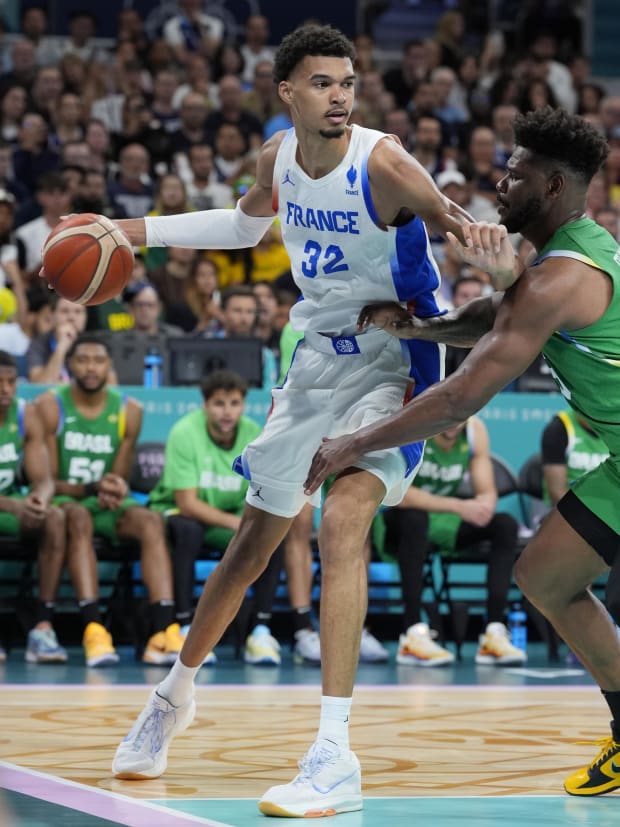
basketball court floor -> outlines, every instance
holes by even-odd
[[[81,663],[81,651],[72,649],[68,665],[40,666],[24,664],[22,650],[14,650],[0,669],[0,779],[6,812],[0,819],[2,827],[101,827],[120,824],[129,827],[183,827],[193,825],[229,827],[256,827],[289,822],[261,816],[255,802],[270,785],[289,781],[316,731],[320,690],[318,669],[294,665],[287,650],[281,667],[274,669],[245,666],[224,646],[217,667],[201,670],[197,692],[198,712],[194,725],[171,746],[167,773],[160,779],[139,782],[114,780],[110,768],[113,752],[165,670],[135,663],[132,650],[122,650],[122,663],[106,670],[86,670]],[[564,795],[561,782],[572,771],[590,761],[599,749],[593,742],[608,735],[608,711],[596,686],[579,667],[548,663],[541,644],[530,646],[527,668],[475,667],[473,644],[466,644],[462,663],[433,670],[385,664],[360,666],[351,725],[352,746],[362,762],[365,802],[363,811],[325,819],[323,823],[343,827],[452,827],[590,825],[597,827],[616,827],[620,822],[620,792],[588,800]]]

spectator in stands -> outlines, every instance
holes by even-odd
[[[104,173],[96,168],[84,171],[77,194],[73,200],[73,208],[76,213],[88,212],[106,216],[113,219],[119,219],[127,217],[124,209],[120,203],[112,204],[109,197],[106,180]]]
[[[77,54],[67,53],[61,59],[58,64],[62,77],[64,91],[73,93],[77,95],[83,103],[82,97],[86,81],[86,64]],[[84,107],[85,114],[88,115],[90,107]]]
[[[419,40],[410,40],[403,46],[403,53],[400,65],[386,71],[383,76],[385,88],[394,95],[397,107],[402,108],[406,107],[419,83],[428,78],[429,68],[425,47],[423,42]]]
[[[480,126],[473,129],[469,140],[467,164],[472,169],[473,189],[476,194],[485,198],[496,205],[496,184],[502,177],[504,173],[503,167],[499,167],[496,160],[496,145],[495,134],[490,127]]]
[[[278,298],[277,291],[272,281],[255,281],[252,286],[253,291],[258,301],[258,312],[254,332],[274,354],[278,359],[279,351],[280,331],[275,328],[274,323],[278,306]]]
[[[254,69],[253,82],[252,87],[243,94],[242,103],[243,109],[255,115],[263,125],[272,118],[284,112],[286,108],[278,93],[273,77],[273,62],[265,59],[257,62]]]
[[[220,18],[206,14],[202,10],[202,0],[178,0],[180,13],[168,20],[164,26],[163,33],[164,38],[171,48],[176,61],[182,65],[186,64],[190,56],[197,53],[211,59],[224,36],[224,25]]]
[[[31,40],[24,38],[18,38],[12,45],[10,53],[10,64],[11,68],[0,75],[0,97],[10,87],[16,85],[22,86],[25,90],[30,90],[35,77],[37,64],[36,59],[36,52]]]
[[[90,153],[90,161],[89,168],[94,169],[104,174],[106,173],[108,163],[110,159],[110,135],[106,125],[101,119],[91,117],[86,124],[84,139],[88,146]]]
[[[236,126],[241,132],[244,142],[244,153],[252,148],[256,149],[263,144],[263,125],[259,118],[252,112],[243,107],[243,90],[239,77],[229,74],[221,78],[218,85],[219,93],[219,108],[211,112],[207,117],[205,123],[207,134],[207,143],[213,144],[215,137],[223,125],[228,124]]]
[[[178,75],[170,69],[161,69],[153,76],[153,89],[150,109],[153,116],[167,132],[174,132],[180,127],[180,119],[178,108],[173,101],[174,95],[179,85]]]
[[[53,132],[50,138],[50,144],[55,147],[60,147],[68,141],[82,141],[84,136],[84,115],[81,100],[76,93],[65,92],[59,98],[53,114]]]
[[[59,158],[57,153],[48,148],[48,129],[44,118],[39,114],[32,112],[27,112],[22,120],[18,138],[18,145],[13,154],[13,172],[16,179],[26,186],[30,194],[35,194],[39,178],[44,174],[56,170],[59,164]]]
[[[356,99],[356,107],[362,116],[363,124],[369,128],[384,129],[386,114],[395,108],[394,95],[385,89],[383,79],[380,72],[375,69],[362,73],[359,77],[359,89]]]
[[[54,489],[41,421],[35,408],[16,397],[18,370],[13,356],[0,350],[0,537],[21,538],[29,549],[34,544],[37,550],[38,574],[39,586],[34,625],[29,633],[25,657],[31,663],[64,662],[68,659],[65,649],[59,645],[53,626],[53,605],[65,558],[65,525],[63,513],[51,503]],[[29,483],[28,493],[24,495],[18,479],[20,461]],[[6,653],[0,645],[0,660],[6,660]]]
[[[258,313],[258,300],[250,285],[237,284],[227,288],[221,295],[221,319],[222,327],[214,335],[219,338],[243,338],[254,337]],[[277,363],[273,352],[267,347],[263,347],[263,390],[270,391],[275,386],[278,375]]]
[[[13,321],[6,321],[0,325],[0,349],[7,352],[15,358],[20,378],[28,379],[26,355],[33,339],[43,336],[53,328],[53,315],[50,303],[51,293],[40,285],[34,285],[26,290],[20,273],[13,277],[12,288],[17,304],[17,312]]]
[[[430,78],[436,97],[436,103],[435,112],[442,122],[449,125],[461,124],[469,120],[469,112],[455,104],[455,96],[457,89],[457,74],[453,69],[446,66],[440,65],[432,71]]]
[[[556,59],[557,53],[557,40],[553,32],[546,30],[534,31],[529,40],[528,54],[530,61],[530,76],[545,82],[551,90],[553,97],[557,104],[572,114],[577,110],[577,94],[573,84],[572,76],[567,66]]]
[[[110,201],[115,208],[119,205],[123,208],[128,218],[145,215],[153,206],[153,186],[149,173],[150,160],[148,151],[140,143],[129,143],[119,152],[119,171],[117,179],[111,182],[109,186]]]
[[[21,121],[27,109],[28,101],[26,90],[21,86],[15,85],[7,88],[0,101],[0,138],[9,144],[17,144],[18,137]]]
[[[183,630],[189,627],[193,613],[194,565],[204,546],[224,552],[239,525],[249,482],[232,470],[234,461],[260,432],[260,426],[242,414],[247,385],[241,377],[231,371],[213,371],[202,380],[201,387],[204,403],[202,407],[187,414],[174,425],[167,439],[164,474],[149,498],[151,507],[166,514],[171,538],[177,619]],[[278,665],[281,661],[279,644],[271,634],[270,627],[273,602],[280,575],[282,552],[279,548],[254,585],[254,617],[245,647],[244,660],[252,664]],[[214,663],[215,655],[212,651],[204,663]]]
[[[510,514],[496,513],[497,498],[487,430],[480,418],[473,418],[428,440],[422,465],[415,480],[400,505],[383,512],[386,529],[386,547],[396,558],[400,569],[404,609],[404,633],[400,636],[397,662],[406,665],[437,666],[454,662],[454,654],[434,642],[435,635],[422,620],[421,609],[424,564],[430,549],[435,545],[441,554],[458,557],[459,551],[483,540],[490,541],[487,563],[487,625],[474,660],[479,664],[515,665],[526,661],[526,653],[512,646],[504,620],[517,546],[518,524]],[[466,499],[458,496],[459,486],[468,472],[474,494]]]
[[[499,105],[492,110],[492,127],[496,138],[495,155],[495,164],[503,167],[513,152],[515,147],[515,140],[513,124],[518,112],[518,107],[510,105]]]
[[[247,171],[248,162],[245,139],[238,125],[231,123],[223,123],[217,130],[215,137],[215,145],[214,168],[218,181],[234,187],[235,180]]]
[[[188,200],[194,209],[200,210],[232,207],[234,200],[232,187],[215,180],[213,150],[208,144],[195,144],[189,148],[187,156],[189,164],[189,173],[186,187]]]
[[[35,52],[35,61],[37,66],[55,65],[59,59],[60,53],[59,46],[56,38],[48,37],[48,17],[46,9],[41,5],[33,5],[22,9],[21,16],[21,33],[33,45]]]
[[[415,140],[414,135],[414,128],[412,119],[406,108],[398,108],[386,112],[384,120],[384,131],[389,134],[393,134],[398,138],[405,149],[413,153]]]
[[[31,196],[28,190],[23,183],[17,181],[13,173],[12,164],[12,150],[9,144],[0,139],[0,188],[9,192],[14,197],[16,208],[29,200]]]
[[[63,215],[67,215],[70,211],[70,195],[68,186],[59,171],[51,171],[42,175],[37,185],[36,199],[42,210],[42,214],[22,225],[16,230],[15,235],[18,247],[19,263],[25,274],[26,281],[30,282],[37,278],[42,263],[41,253],[48,235],[57,225]]]
[[[241,78],[243,82],[249,85],[256,83],[256,70],[258,65],[267,63],[273,64],[275,50],[268,45],[270,36],[269,23],[266,16],[259,14],[251,14],[246,18],[244,29],[244,35],[240,48],[244,63],[244,68]]]
[[[193,92],[199,94],[203,99],[208,108],[217,105],[217,84],[213,84],[210,63],[204,56],[197,54],[191,54],[185,66],[185,82],[181,83],[175,92],[172,103],[179,109],[183,100],[188,93]]]
[[[469,275],[466,270],[464,274],[458,276],[454,282],[452,289],[452,307],[457,308],[476,298],[485,295],[485,287],[489,286],[480,279],[474,275]],[[469,353],[471,349],[467,348],[458,348],[450,346],[446,346],[445,363],[445,377],[454,372],[462,363]]]
[[[439,119],[432,116],[422,115],[416,119],[414,134],[415,138],[415,146],[414,153],[416,158],[434,179],[444,170],[455,167],[455,162],[445,157],[442,145],[442,138],[441,123]]]
[[[48,126],[51,126],[63,89],[63,79],[60,71],[57,66],[51,66],[38,67],[32,86],[29,91],[30,102],[29,109],[38,113],[44,118]]]
[[[451,10],[445,12],[439,19],[434,39],[440,45],[440,52],[438,61],[439,65],[449,67],[456,71],[463,55],[463,43],[465,35],[465,19],[461,11]]]
[[[142,423],[142,408],[136,401],[107,386],[107,379],[112,367],[108,347],[93,334],[86,334],[75,341],[67,357],[72,378],[70,383],[43,394],[36,402],[44,424],[55,484],[55,494],[64,502],[80,504],[91,518],[82,520],[81,535],[91,541],[94,532],[114,543],[123,538],[135,539],[140,545],[141,569],[149,600],[150,634],[142,659],[145,663],[168,664],[175,661],[182,644],[179,627],[174,621],[172,574],[162,518],[129,497],[128,479]],[[111,637],[104,627],[94,622],[86,627],[84,639],[88,663],[115,655]]]
[[[84,305],[75,304],[52,292],[50,299],[52,310],[52,328],[47,332],[34,338],[31,342],[26,355],[29,381],[42,384],[52,384],[67,381],[69,376],[67,362],[67,355],[74,341],[85,330],[87,315]]]
[[[558,104],[552,89],[550,85],[544,80],[539,78],[532,78],[522,87],[516,103],[517,108],[524,114],[532,110],[543,109],[549,105],[553,108],[557,108]]]
[[[68,24],[69,37],[63,44],[63,53],[77,54],[86,64],[103,58],[102,50],[93,42],[96,35],[97,21],[93,13],[84,9],[78,9],[70,12]]]
[[[188,201],[185,185],[181,177],[173,172],[162,175],[157,182],[155,203],[153,209],[147,214],[151,216],[172,215],[188,212],[193,210]],[[167,248],[144,248],[140,249],[148,270],[161,266],[167,259]]]
[[[163,289],[168,289],[169,295],[164,300],[166,321],[181,328],[184,332],[206,335],[215,335],[221,327],[222,316],[219,299],[218,284],[218,268],[213,260],[194,255],[189,260],[189,269],[180,284],[178,278],[173,285],[174,275],[170,279],[170,289],[160,282],[153,271],[149,274],[151,281],[156,287],[160,295],[164,296]],[[169,248],[170,256],[166,266],[167,271],[175,267],[175,259],[181,252],[181,248]],[[188,250],[182,249],[183,257],[187,259]],[[174,296],[169,294],[174,287]],[[182,267],[186,270],[184,261]]]
[[[138,282],[127,287],[123,293],[123,300],[126,304],[129,313],[133,320],[132,329],[147,336],[155,336],[159,335],[170,336],[180,336],[184,334],[180,328],[161,321],[162,304],[156,289],[150,284],[146,282]]]
[[[181,101],[180,110],[180,128],[171,135],[171,151],[174,158],[183,153],[187,154],[191,146],[198,144],[210,144],[209,133],[205,125],[209,109],[205,97],[200,92],[188,92]]]

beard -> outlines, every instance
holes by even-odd
[[[92,386],[84,384],[83,381],[76,377],[74,378],[75,383],[80,390],[82,392],[87,395],[93,395],[101,391],[105,386],[107,382],[107,376],[99,382],[96,386]]]
[[[501,222],[506,228],[509,233],[513,233],[522,232],[523,228],[536,221],[540,220],[543,200],[537,196],[530,196],[521,206],[514,208],[510,208],[502,218]]]
[[[341,127],[336,127],[329,129],[323,129],[319,130],[319,134],[323,137],[329,139],[336,139],[340,138],[344,135],[346,130],[346,125]]]

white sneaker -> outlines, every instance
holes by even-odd
[[[295,634],[295,642],[293,650],[293,656],[294,662],[299,664],[304,663],[315,665],[320,665],[321,660],[320,643],[320,637],[318,632],[313,629],[308,628],[299,630]]]
[[[300,772],[291,783],[272,787],[263,795],[258,804],[259,812],[269,816],[294,817],[314,817],[329,816],[362,809],[361,781],[361,772],[358,759],[352,751],[342,751],[334,742],[324,739],[316,741],[299,763]]]
[[[166,769],[168,748],[173,737],[187,728],[191,723],[195,714],[195,701],[193,697],[182,706],[176,708],[154,690],[141,713],[128,734],[118,747],[112,765],[112,772],[115,777],[125,779],[146,779],[160,777]]]
[[[396,662],[402,665],[416,665],[428,667],[433,667],[453,663],[455,659],[455,655],[432,640],[438,635],[434,630],[430,630],[427,624],[420,622],[408,628],[406,634],[400,636]]]
[[[384,662],[389,659],[389,655],[388,651],[367,629],[363,629],[360,645],[360,653],[359,660],[363,663],[375,663]]]
[[[263,624],[258,624],[246,639],[244,655],[244,661],[249,664],[277,666],[281,664],[280,646],[277,640],[272,636],[268,627]]]
[[[475,662],[480,665],[518,665],[527,662],[527,655],[525,651],[516,647],[511,643],[508,630],[504,624],[499,622],[494,622],[487,625],[485,633],[479,637],[479,646],[475,658]]]

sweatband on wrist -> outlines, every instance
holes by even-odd
[[[234,209],[217,209],[192,212],[169,216],[150,216],[145,218],[146,247],[176,247],[196,249],[232,249],[253,247],[260,241],[274,220],[276,216],[262,217],[247,216],[238,204]]]
[[[92,482],[83,484],[84,492],[84,497],[90,497],[98,495],[97,483],[95,482]]]

